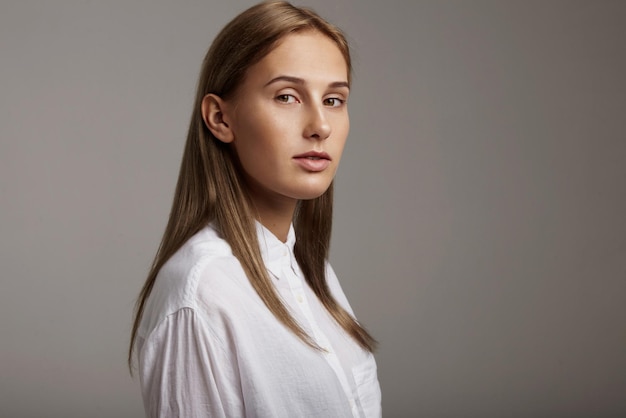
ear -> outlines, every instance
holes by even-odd
[[[226,104],[220,97],[214,94],[208,94],[202,99],[201,111],[204,122],[207,127],[216,138],[222,142],[229,143],[233,141],[234,137],[232,130],[225,118],[224,111]]]

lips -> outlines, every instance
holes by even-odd
[[[331,160],[330,156],[324,152],[311,151],[306,153],[300,154],[293,157],[297,164],[307,171],[313,172],[317,172],[325,170],[330,164]]]
[[[325,152],[310,151],[310,152],[305,153],[298,155],[297,155],[293,158],[301,158],[320,159],[331,160],[330,156]]]

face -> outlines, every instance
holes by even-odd
[[[347,103],[349,93],[347,65],[343,56],[334,42],[324,35],[313,31],[287,35],[275,49],[249,69],[243,82],[237,89],[233,97],[223,103],[223,117],[232,133],[232,143],[243,169],[254,203],[258,205],[273,205],[318,197],[326,191],[335,175],[349,130],[349,121]]]

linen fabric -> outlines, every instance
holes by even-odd
[[[138,330],[137,345],[139,373],[145,410],[148,417],[254,417],[262,418],[329,417],[369,418],[381,416],[381,395],[374,356],[363,349],[347,335],[326,310],[306,282],[293,253],[295,234],[292,226],[284,244],[257,221],[257,231],[263,259],[278,293],[294,318],[324,351],[315,350],[304,343],[276,319],[258,296],[226,241],[222,239],[214,226],[209,225],[192,237],[160,270],[149,298]],[[327,263],[327,282],[336,300],[349,312],[353,314],[332,268]]]

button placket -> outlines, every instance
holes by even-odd
[[[331,368],[335,373],[349,401],[353,401],[346,375],[337,355],[334,351],[326,335],[322,332],[313,315],[305,294],[304,286],[306,286],[301,272],[291,252],[291,261],[290,270],[284,270],[283,272],[287,277],[291,292],[297,302],[299,308],[310,327],[312,336],[314,340],[323,351],[323,356]],[[351,402],[351,411],[354,417],[359,417],[358,410]]]
[[[350,387],[346,373],[341,364],[328,339],[319,326],[308,302],[314,303],[318,298],[309,291],[303,274],[296,260],[292,247],[296,239],[292,236],[294,230],[290,230],[290,243],[280,243],[270,235],[265,236],[266,231],[260,224],[256,226],[261,228],[261,233],[266,240],[264,241],[267,254],[262,255],[270,273],[278,280],[274,283],[281,288],[283,293],[291,292],[290,304],[296,303],[293,307],[302,321],[302,325],[309,324],[310,335],[315,343],[324,350],[320,353],[337,377],[349,403],[352,415],[356,418],[360,416],[359,411]]]

